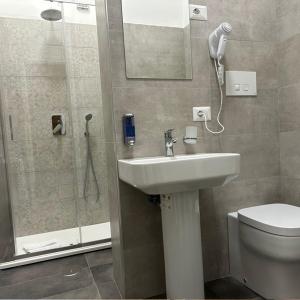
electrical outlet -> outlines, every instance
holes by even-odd
[[[205,120],[205,118],[203,114],[205,113],[207,121],[210,121],[211,119],[211,107],[209,106],[207,107],[193,107],[193,121],[196,122],[204,122]]]
[[[203,21],[207,21],[208,20],[207,13],[207,6],[198,5],[194,5],[192,4],[188,7],[190,7],[190,19],[195,20]]]

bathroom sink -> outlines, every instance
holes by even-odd
[[[204,284],[202,254],[200,211],[198,190],[211,187],[223,185],[238,177],[240,170],[240,154],[216,153],[212,154],[180,155],[173,157],[159,157],[118,160],[118,166],[120,179],[150,195],[160,195],[160,203],[162,222],[167,295],[169,299],[204,299]]]
[[[120,179],[142,191],[147,194],[162,194],[191,191],[223,185],[238,177],[240,170],[240,155],[228,153],[215,153],[211,154],[180,155],[172,157],[156,157],[118,160],[119,174]]]

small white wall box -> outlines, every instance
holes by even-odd
[[[203,21],[207,21],[208,20],[207,11],[207,6],[197,5],[191,4],[189,5],[190,11],[190,19],[195,20]]]
[[[257,95],[256,72],[234,71],[226,71],[226,96],[257,96]]]

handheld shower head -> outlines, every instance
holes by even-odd
[[[93,117],[93,115],[92,114],[87,114],[85,117],[85,119],[88,123]]]

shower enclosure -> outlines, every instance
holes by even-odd
[[[101,86],[95,6],[93,1],[80,2],[73,0],[59,1],[37,0],[2,0],[0,4],[0,37],[1,41],[0,64],[0,95],[1,125],[0,146],[0,187],[2,212],[0,216],[3,224],[7,227],[5,241],[0,244],[0,256],[5,263],[20,258],[24,259],[61,250],[67,255],[68,251],[85,251],[84,246],[88,249],[97,249],[110,246],[109,202],[107,184],[107,171],[101,97]]]

